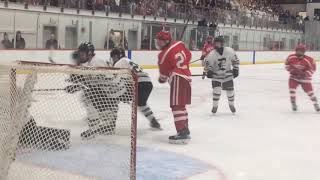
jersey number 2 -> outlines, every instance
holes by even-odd
[[[187,65],[183,65],[186,59],[186,55],[184,51],[183,50],[175,55],[175,59],[177,60],[176,66],[180,69],[187,69]]]

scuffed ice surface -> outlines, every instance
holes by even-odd
[[[118,145],[112,145],[92,144],[90,145],[81,145],[70,148],[69,150],[57,152],[49,152],[25,154],[18,157],[20,161],[31,163],[41,166],[83,175],[107,180],[122,180],[129,179],[129,163],[130,161],[128,152],[128,148]],[[179,179],[207,171],[209,167],[209,165],[202,162],[183,155],[169,152],[144,148],[137,148],[137,180],[172,180]]]

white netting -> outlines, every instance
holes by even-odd
[[[0,180],[13,179],[36,179],[70,180],[77,179],[135,179],[135,152],[136,130],[136,81],[134,76],[129,70],[77,68],[68,66],[27,63],[29,64],[5,65],[0,66],[0,113],[1,117],[0,124]]]

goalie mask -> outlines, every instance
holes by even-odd
[[[72,57],[76,62],[77,65],[81,65],[81,64],[89,62],[95,55],[94,50],[95,52],[95,48],[94,45],[90,42],[84,42],[86,43],[81,43],[77,51],[73,53]]]

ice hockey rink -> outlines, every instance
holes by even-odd
[[[291,111],[287,83],[288,75],[283,64],[273,64],[269,65],[246,65],[240,67],[240,77],[235,80],[237,113],[233,116],[229,110],[225,94],[222,95],[218,112],[215,116],[211,114],[212,92],[210,80],[203,80],[199,77],[194,77],[192,84],[192,104],[188,107],[190,118],[190,126],[192,141],[187,145],[172,145],[167,143],[167,136],[176,133],[168,104],[169,88],[167,84],[161,85],[157,83],[157,70],[148,70],[154,80],[155,88],[149,102],[155,113],[160,119],[164,130],[160,132],[149,131],[146,121],[140,114],[138,119],[139,125],[138,147],[143,147],[177,153],[209,164],[204,169],[188,177],[179,176],[175,179],[204,180],[298,180],[304,179],[319,180],[320,158],[318,154],[320,150],[319,134],[320,124],[320,114],[316,113],[311,102],[300,88],[297,92],[297,99],[299,111],[295,113]],[[314,76],[314,92],[320,97],[320,77],[318,71]],[[161,171],[166,169],[158,169],[157,165],[153,166],[156,179],[170,179]],[[163,162],[168,164],[169,173],[171,165],[175,169],[183,171],[183,165],[179,168],[180,162]],[[193,74],[200,74],[202,69],[192,68]]]
[[[192,84],[192,105],[188,106],[191,135],[192,139],[188,145],[173,145],[168,143],[168,136],[176,133],[169,104],[169,85],[157,83],[158,69],[146,70],[152,77],[154,84],[154,90],[149,100],[149,104],[163,127],[163,131],[153,131],[149,128],[148,121],[139,113],[138,118],[137,159],[137,180],[178,180],[182,179],[189,180],[299,180],[303,179],[318,180],[319,176],[320,158],[318,154],[320,150],[319,136],[320,122],[320,114],[315,112],[311,102],[300,88],[297,93],[297,99],[299,111],[295,113],[291,111],[287,84],[288,76],[283,64],[273,64],[269,65],[240,65],[240,77],[235,80],[237,113],[234,115],[230,113],[227,102],[226,95],[222,93],[219,109],[216,115],[211,114],[212,96],[211,80],[207,79],[203,80],[199,77],[194,77]],[[102,156],[97,156],[87,147],[80,147],[84,150],[78,154],[82,156],[91,155],[83,158],[92,162],[101,158],[109,161],[109,166],[113,167],[117,159],[109,159],[113,155],[103,156],[106,152],[100,147],[95,147]],[[75,171],[71,165],[59,160],[54,155],[49,153],[46,164],[56,168],[60,168],[66,171]],[[320,77],[318,71],[314,76],[315,94],[320,98]],[[73,163],[86,169],[90,169],[90,165],[82,163],[76,156]],[[202,74],[202,68],[192,68],[192,74]],[[93,171],[97,176],[104,174],[98,168]],[[59,155],[61,159],[72,155],[64,153]],[[119,175],[114,179],[121,179]],[[69,152],[74,155],[78,152]],[[118,151],[112,151],[121,153],[122,149]],[[37,161],[36,156],[32,160]],[[74,125],[79,126],[79,122]]]

